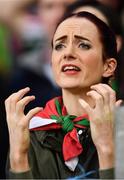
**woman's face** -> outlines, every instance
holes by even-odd
[[[88,88],[93,84],[99,83],[104,75],[105,63],[103,63],[102,43],[101,43],[100,39],[100,35],[96,26],[91,22],[85,18],[79,18],[71,17],[60,24],[54,36],[53,41],[52,63],[53,72],[57,83],[61,88],[66,88],[66,89],[70,88],[72,89],[77,88],[81,89],[84,88]]]

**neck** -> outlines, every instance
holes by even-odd
[[[79,101],[80,98],[84,100],[92,107],[94,106],[93,98],[92,100],[91,97],[90,97],[85,94],[89,91],[87,90],[83,91],[81,90],[80,92],[76,93],[73,91],[63,89],[62,92],[63,98],[63,102],[67,110],[68,114],[73,115],[80,116],[84,114],[86,114],[86,112],[80,104]]]

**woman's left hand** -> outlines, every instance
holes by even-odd
[[[87,95],[92,97],[95,102],[95,106],[92,108],[88,103],[81,99],[80,98],[80,103],[87,113],[89,117],[90,123],[91,133],[92,139],[96,147],[98,154],[100,164],[101,168],[109,168],[113,166],[114,162],[114,148],[115,150],[114,143],[114,111],[115,107],[120,106],[120,104],[123,102],[120,100],[116,101],[116,94],[114,90],[109,86],[105,84],[97,84],[92,86],[91,87],[91,91],[88,92]]]

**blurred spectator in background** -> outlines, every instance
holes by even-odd
[[[121,0],[97,0],[103,4],[107,5],[108,6],[109,6],[114,9],[120,14],[122,9],[123,9],[124,5],[123,1]]]
[[[2,100],[0,106],[1,104],[0,135],[0,148],[2,159],[0,156],[0,178],[5,178],[5,170],[4,172],[7,151],[8,147],[8,133],[5,120],[4,107],[3,103],[5,98],[10,94],[15,91],[27,86],[31,87],[31,94],[35,95],[36,99],[34,102],[27,106],[26,112],[31,109],[35,106],[43,106],[47,101],[53,97],[60,95],[61,93],[54,81],[53,81],[51,68],[50,65],[51,58],[50,57],[50,41],[56,26],[59,20],[63,15],[67,6],[76,0],[11,0],[0,0],[0,22],[7,30],[10,36],[11,42],[11,47],[6,48],[2,49],[3,43],[0,49],[0,62],[2,62],[2,55],[5,49],[6,51],[4,54],[5,58],[3,62],[7,62],[5,67],[6,71],[9,70],[9,74],[7,74],[7,78],[3,80],[2,77],[0,80],[2,87],[0,92]],[[8,59],[12,56],[12,62]],[[7,50],[12,51],[8,54]],[[1,68],[3,66],[0,66],[0,71],[2,71]],[[1,92],[3,88],[3,93]]]
[[[120,17],[114,9],[109,6],[106,5],[99,2],[100,1],[92,0],[80,0],[70,5],[67,9],[67,13],[83,11],[87,11],[92,13],[94,14],[108,24],[112,28],[116,35],[117,46],[118,52],[118,67],[116,72],[115,77],[112,77],[110,82],[112,86],[117,92],[118,99],[119,98],[124,99],[124,74],[122,77],[122,69],[124,69],[124,57],[121,55],[123,50],[123,34],[122,30],[121,21]],[[122,87],[123,85],[123,89]]]
[[[6,27],[4,27],[1,23],[0,25],[0,178],[4,178],[5,176],[5,171],[4,171],[6,155],[7,154],[8,138],[7,123],[6,125],[5,118],[4,101],[4,100],[6,97],[6,91],[8,79],[8,77],[10,73],[12,63],[11,62],[11,56],[9,42],[10,42],[9,33]]]
[[[8,89],[10,94],[15,91],[28,85],[31,89],[31,93],[36,96],[35,102],[31,104],[27,107],[27,111],[35,106],[44,106],[47,100],[61,93],[53,80],[50,64],[50,45],[51,37],[60,18],[61,18],[65,11],[66,6],[75,1],[75,0],[43,0],[20,0],[22,1],[15,0],[11,3],[9,0],[5,2],[2,0],[1,7],[7,5],[6,12],[0,13],[1,18],[13,31],[15,36],[16,41],[15,45],[14,50],[16,49],[16,56],[14,55],[16,61],[10,81]],[[43,89],[39,93],[39,89]]]

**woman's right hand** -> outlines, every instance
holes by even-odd
[[[35,96],[26,96],[24,97],[25,94],[29,92],[30,88],[27,87],[27,88],[22,89],[15,93],[11,95],[6,99],[5,103],[6,115],[9,133],[10,147],[10,165],[12,170],[17,171],[25,171],[29,169],[28,158],[28,152],[30,140],[29,129],[29,123],[31,118],[42,109],[38,107],[37,107],[31,110],[25,115],[24,112],[25,106],[30,102],[35,99]]]

